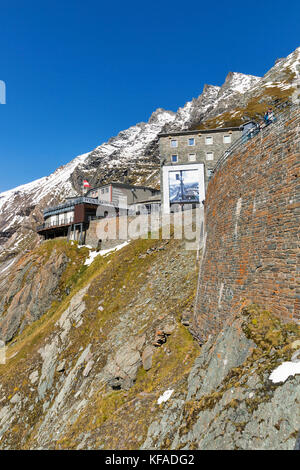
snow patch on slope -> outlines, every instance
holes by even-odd
[[[270,380],[274,383],[284,382],[291,376],[295,376],[296,374],[300,374],[300,362],[294,362],[286,361],[288,362],[284,362],[273,371],[270,376]]]

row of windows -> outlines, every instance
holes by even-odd
[[[213,143],[213,136],[206,136],[205,139],[205,144],[208,145],[212,145]],[[231,144],[231,136],[230,134],[228,135],[224,135],[223,138],[223,143],[229,144],[230,142]],[[170,142],[170,146],[173,148],[178,147],[178,140],[174,139],[171,139]],[[195,138],[188,138],[188,143],[187,141],[188,146],[195,146]]]
[[[214,153],[212,152],[206,152],[206,160],[209,161],[214,160]],[[196,154],[189,154],[188,159],[191,162],[195,162],[196,160]],[[171,161],[174,163],[178,162],[178,156],[179,155],[175,154],[171,156]]]

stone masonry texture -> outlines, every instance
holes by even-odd
[[[230,317],[238,312],[243,305],[252,302],[256,303],[287,320],[300,321],[300,280],[299,251],[300,191],[299,179],[300,167],[299,107],[287,112],[285,119],[268,127],[225,160],[216,171],[208,186],[205,203],[206,245],[203,251],[194,319],[194,328],[204,338],[219,331]]]

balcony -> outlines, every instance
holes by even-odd
[[[74,218],[68,218],[57,221],[46,222],[38,226],[37,227],[37,232],[43,231],[46,230],[69,226],[74,223]]]
[[[50,207],[44,210],[44,217],[49,217],[50,215],[54,215],[65,212],[74,210],[75,206],[81,204],[101,205],[98,199],[86,197],[78,197],[76,198],[72,198],[63,203],[56,206]]]

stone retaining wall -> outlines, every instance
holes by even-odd
[[[300,146],[299,129],[299,108],[290,112],[287,120],[281,125],[271,125],[229,157],[216,172],[208,186],[205,204],[206,231],[207,235],[200,271],[197,298],[194,319],[194,328],[203,337],[220,330],[228,318],[237,312],[244,303],[255,302],[288,320],[300,320],[299,253],[300,202],[299,167]]]

